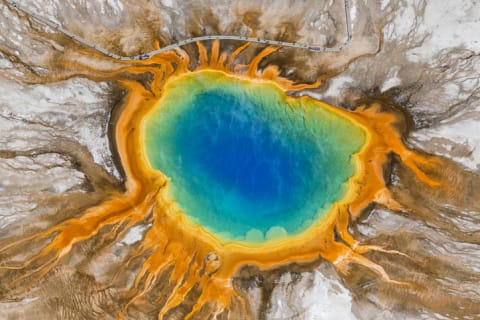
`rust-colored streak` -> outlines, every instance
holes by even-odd
[[[279,47],[269,46],[262,50],[257,56],[253,58],[249,65],[248,69],[247,74],[249,77],[254,78],[257,76],[258,70],[259,65],[262,60],[266,57],[279,49]]]

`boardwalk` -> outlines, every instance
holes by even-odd
[[[189,38],[153,51],[134,56],[123,56],[112,53],[70,32],[57,23],[32,12],[15,1],[8,1],[11,6],[27,15],[67,36],[73,40],[102,54],[118,60],[145,60],[150,58],[157,54],[190,44],[198,41],[215,40],[229,40],[238,41],[259,43],[267,45],[271,45],[296,48],[316,52],[339,52],[345,49],[349,44],[352,38],[352,27],[350,15],[350,9],[348,0],[344,0],[345,18],[346,28],[347,34],[344,43],[337,47],[320,47],[301,43],[280,41],[231,35],[211,35]]]

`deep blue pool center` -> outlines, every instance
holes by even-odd
[[[176,85],[169,86],[153,112],[147,119],[145,127],[146,147],[148,158],[154,168],[164,173],[170,180],[169,187],[176,203],[189,218],[223,240],[262,242],[298,233],[322,218],[334,202],[344,195],[348,178],[355,173],[352,156],[364,143],[364,133],[343,118],[304,99],[288,98],[276,85],[256,83],[210,72],[193,75]]]

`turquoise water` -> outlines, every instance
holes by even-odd
[[[153,167],[161,171],[170,178],[173,197],[185,213],[194,221],[226,240],[245,240],[245,235],[254,228],[256,237],[249,236],[246,240],[256,242],[263,241],[265,236],[271,236],[270,228],[275,227],[289,234],[298,233],[320,218],[335,200],[339,200],[345,192],[345,183],[355,171],[350,156],[364,144],[364,132],[348,120],[312,104],[288,104],[282,92],[272,85],[258,85],[232,78],[206,73],[184,80],[184,84],[168,88],[167,95],[146,123],[146,148],[148,157]]]

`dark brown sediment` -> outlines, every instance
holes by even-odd
[[[115,126],[122,111],[126,94],[125,90],[122,88],[115,88],[112,93],[112,106],[108,121],[108,129],[107,129],[109,145],[113,161],[116,167],[119,172],[121,179],[119,182],[123,185],[125,178],[125,173],[121,165],[120,157],[116,146],[115,135]]]

